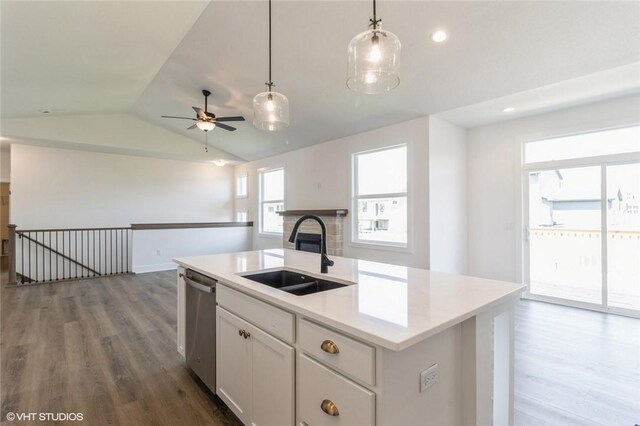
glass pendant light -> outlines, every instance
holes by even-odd
[[[272,81],[271,77],[272,73],[271,44],[271,0],[269,0],[269,71],[268,82],[266,82],[267,90],[255,96],[253,100],[254,121],[253,122],[256,127],[262,130],[271,131],[279,131],[285,129],[290,126],[289,113],[289,103],[286,96],[271,89],[275,85]]]
[[[377,94],[392,90],[400,84],[399,72],[401,44],[397,36],[392,33],[381,29],[381,20],[377,19],[376,8],[376,0],[373,0],[373,19],[370,19],[370,29],[355,36],[350,42],[348,48],[348,73],[347,86],[352,90],[367,94]]]

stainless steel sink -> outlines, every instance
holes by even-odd
[[[287,270],[278,270],[273,271],[243,275],[243,277],[280,290],[299,296],[311,294],[339,288],[347,285],[336,282],[322,279]]]

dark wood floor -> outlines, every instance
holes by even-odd
[[[238,425],[238,421],[220,401],[195,381],[176,354],[176,296],[174,271],[34,286],[16,289],[1,288],[1,322],[0,349],[2,373],[0,377],[1,416],[4,424],[8,412],[82,412],[88,424],[195,425],[201,424]],[[640,320],[579,310],[534,302],[522,302],[517,312],[516,335],[516,426],[566,425],[633,425],[640,422]]]

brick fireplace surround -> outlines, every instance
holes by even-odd
[[[338,209],[334,210],[289,210],[278,213],[284,218],[283,248],[295,249],[295,244],[289,243],[288,239],[297,220],[301,217],[308,214],[318,216],[325,222],[327,229],[327,250],[329,255],[343,256],[344,227],[344,219],[348,213],[348,209]],[[308,220],[300,225],[299,232],[306,233],[321,234],[321,230],[319,225],[316,221]]]

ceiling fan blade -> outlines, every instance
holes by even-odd
[[[195,124],[187,128],[189,130],[197,128],[197,125]]]
[[[195,112],[196,112],[199,119],[202,120],[206,120],[207,118],[207,116],[201,108],[196,107],[192,107]]]
[[[205,112],[205,114],[209,117],[214,119],[216,118],[215,114],[214,114],[210,112]]]
[[[216,123],[216,127],[217,127],[230,131],[234,131],[237,129],[234,127],[230,126],[220,123]]]
[[[196,119],[192,118],[185,117],[169,116],[160,116],[163,118],[169,118],[180,119],[184,119],[188,120],[197,121]]]
[[[228,117],[218,117],[213,120],[216,122],[222,122],[241,121],[245,121],[245,118],[242,116],[230,116]]]

